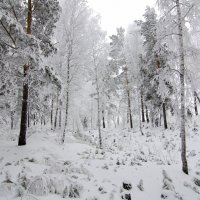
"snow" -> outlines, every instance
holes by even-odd
[[[109,199],[112,200],[128,199],[130,193],[131,199],[142,200],[153,199],[151,200],[169,199],[200,200],[200,186],[198,186],[200,178],[200,145],[199,147],[200,140],[199,133],[192,130],[192,125],[189,126],[187,138],[188,150],[189,175],[185,175],[181,170],[180,149],[180,139],[178,129],[165,131],[161,128],[152,128],[144,127],[144,137],[139,132],[120,129],[103,130],[103,150],[96,148],[95,143],[98,144],[98,135],[96,131],[84,131],[79,135],[68,133],[66,139],[66,143],[61,146],[59,139],[61,136],[61,131],[54,132],[44,127],[38,127],[34,126],[30,129],[26,146],[17,146],[17,136],[18,130],[1,132],[0,137],[0,199],[5,200],[17,199],[30,200],[56,200],[76,198],[83,200],[105,200]],[[123,183],[130,186],[129,190],[123,188]]]

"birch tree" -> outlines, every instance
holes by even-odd
[[[185,84],[186,67],[185,56],[185,47],[184,40],[186,33],[185,29],[186,25],[186,18],[189,24],[190,23],[192,28],[192,21],[194,21],[198,19],[199,13],[199,1],[193,0],[190,1],[186,0],[174,0],[176,1],[168,0],[169,1],[158,0],[158,5],[162,13],[163,17],[163,19],[167,21],[175,17],[175,24],[173,19],[171,22],[171,29],[168,29],[168,33],[170,33],[163,36],[165,37],[169,35],[175,35],[178,37],[178,41],[179,63],[179,67],[180,89],[180,105],[181,109],[180,113],[181,117],[180,124],[181,148],[182,170],[185,174],[188,174],[188,166],[186,156],[186,132],[185,125],[186,121],[185,106],[186,102],[185,91],[186,93]]]

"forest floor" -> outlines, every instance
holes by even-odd
[[[147,127],[143,129],[144,135],[142,136],[140,132],[129,131],[120,129],[103,130],[103,141],[104,147],[102,151],[95,147],[99,139],[96,131],[86,131],[79,135],[67,135],[65,144],[59,144],[60,131],[54,132],[40,127],[30,129],[26,146],[17,147],[17,130],[11,131],[1,130],[0,139],[0,199],[5,200],[15,199],[20,200],[56,200],[76,198],[83,200],[119,200],[123,199],[134,200],[154,200],[167,199],[200,200],[200,136],[197,125],[194,127],[188,128],[187,135],[187,145],[188,149],[187,154],[189,169],[189,175],[185,175],[181,170],[180,149],[180,141],[179,132],[172,127],[171,130],[164,130],[160,128],[151,129]]]

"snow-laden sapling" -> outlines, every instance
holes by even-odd
[[[170,179],[166,172],[167,171],[163,170],[163,189],[166,190],[174,191],[174,186],[173,186],[171,178]]]
[[[71,184],[69,188],[69,193],[68,197],[71,198],[79,198],[80,197],[80,193],[81,187],[79,185],[75,185]]]
[[[17,180],[20,185],[20,187],[21,185],[23,189],[24,188],[26,190],[28,186],[29,182],[28,178],[27,180],[27,176],[22,170],[22,172],[18,174],[18,179]]]

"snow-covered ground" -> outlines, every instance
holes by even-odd
[[[98,142],[97,132],[93,131],[86,131],[79,135],[67,135],[65,145],[59,144],[60,131],[54,132],[40,127],[30,129],[27,141],[27,146],[17,147],[17,130],[10,132],[10,131],[1,130],[0,139],[0,199],[5,200],[15,199],[28,200],[56,200],[76,198],[83,200],[119,200],[123,199],[146,200],[174,199],[193,200],[200,200],[200,136],[197,129],[193,129],[193,125],[188,130],[187,140],[188,152],[189,175],[185,175],[181,170],[180,149],[180,141],[179,132],[173,129],[165,131],[161,128],[150,129],[144,128],[144,137],[138,132],[117,129],[109,130],[103,130],[103,137],[104,149],[100,150],[95,146]]]

